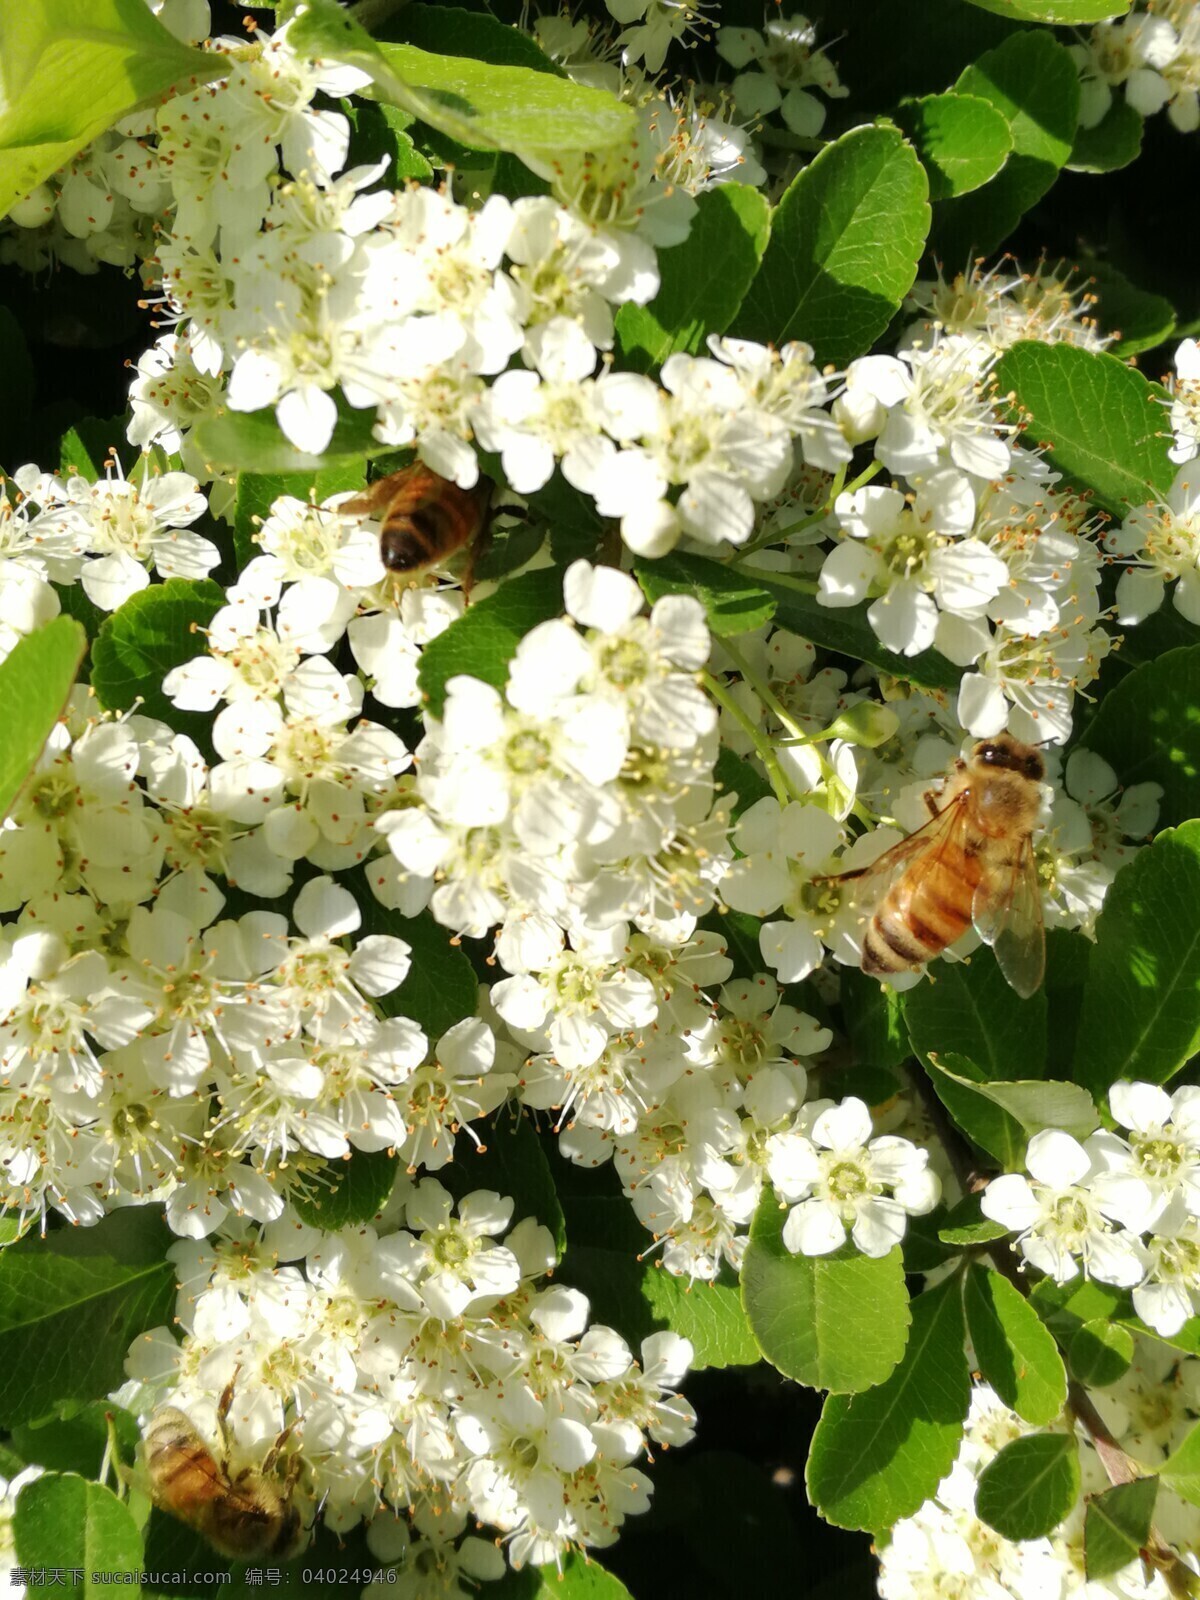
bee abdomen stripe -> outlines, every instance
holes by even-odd
[[[922,942],[911,928],[905,915],[885,905],[874,920],[869,932],[876,936],[871,943],[876,946],[882,944],[897,958],[906,965],[920,965],[941,947],[936,938],[928,945]]]

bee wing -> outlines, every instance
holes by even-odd
[[[1023,998],[1029,998],[1041,986],[1045,965],[1045,936],[1041,896],[1031,838],[1026,837],[1012,866],[989,880],[985,877],[976,890],[972,910],[973,923],[981,939],[992,947],[1002,973],[1015,992]]]
[[[906,867],[918,858],[925,857],[932,863],[948,845],[966,819],[965,794],[961,793],[919,829],[886,851],[867,867],[835,877],[829,881],[852,883],[855,902],[865,905],[879,901]]]

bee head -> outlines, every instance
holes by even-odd
[[[1045,767],[1042,756],[1036,748],[1022,743],[1007,734],[1001,734],[992,739],[982,741],[974,747],[973,758],[984,767],[1012,771],[1034,782],[1040,782],[1044,779]]]

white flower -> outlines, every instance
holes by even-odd
[[[488,1241],[507,1229],[512,1217],[513,1202],[487,1190],[465,1195],[456,1208],[450,1194],[433,1179],[422,1180],[406,1204],[406,1220],[416,1236],[400,1234],[380,1245],[380,1256],[414,1281],[418,1292],[432,1315],[446,1321],[462,1315],[477,1297],[498,1297],[514,1292],[522,1276],[517,1258],[509,1248]]]
[[[1154,1202],[1149,1188],[1140,1178],[1104,1169],[1100,1158],[1063,1131],[1043,1129],[1030,1140],[1025,1162],[1034,1184],[1019,1174],[1005,1174],[992,1180],[980,1199],[984,1214],[1019,1235],[1013,1246],[1034,1266],[1063,1283],[1079,1274],[1081,1260],[1086,1275],[1127,1288],[1143,1279],[1144,1265],[1137,1234],[1151,1215]]]
[[[895,1135],[872,1138],[871,1115],[863,1102],[852,1097],[821,1111],[812,1125],[810,1138],[797,1132],[776,1134],[767,1143],[767,1169],[779,1197],[793,1205],[783,1229],[784,1245],[794,1253],[821,1256],[843,1245],[849,1230],[857,1249],[870,1256],[885,1256],[904,1236],[907,1215],[923,1215],[934,1208],[940,1195],[940,1182],[928,1166],[928,1152]]]
[[[1193,338],[1183,340],[1176,350],[1174,359],[1175,375],[1169,384],[1172,399],[1169,422],[1175,436],[1169,454],[1172,461],[1181,465],[1191,461],[1200,449],[1200,344]]]
[[[395,1095],[405,1131],[399,1149],[410,1169],[439,1170],[453,1159],[456,1134],[462,1129],[478,1147],[482,1143],[471,1124],[499,1109],[517,1081],[514,1073],[502,1070],[503,1062],[498,1062],[495,1037],[487,1024],[473,1016],[456,1023],[445,1032],[425,1061],[407,1076]]]
[[[1200,1222],[1193,1216],[1181,1216],[1176,1209],[1174,1216],[1165,1217],[1155,1224],[1155,1231],[1146,1242],[1147,1266],[1145,1279],[1133,1289],[1134,1309],[1146,1324],[1166,1339],[1173,1338],[1187,1321],[1200,1311]]]
[[[460,342],[465,339],[472,371],[485,374],[500,373],[523,342],[521,292],[500,266],[513,226],[512,205],[500,196],[491,196],[478,212],[470,211],[434,189],[414,187],[397,193],[386,227],[395,247],[376,253],[372,270],[387,282],[388,303],[398,304],[405,312],[434,314],[443,326],[457,328]],[[371,297],[376,286],[368,281],[364,291]]]
[[[664,361],[654,420],[612,418],[610,430],[621,425],[640,447],[622,452],[611,465],[616,487],[641,477],[646,488],[655,477],[661,487],[622,513],[622,534],[634,550],[648,550],[651,531],[659,515],[657,504],[667,486],[680,485],[682,490],[674,509],[681,530],[708,544],[745,543],[753,529],[755,500],[767,500],[782,491],[793,461],[788,428],[768,409],[756,403],[734,371],[718,361],[675,353]]]
[[[182,471],[152,477],[145,462],[135,479],[126,479],[113,462],[107,475],[93,484],[78,476],[69,479],[37,521],[47,531],[60,527],[71,539],[75,553],[87,557],[80,570],[81,583],[91,602],[109,612],[151,581],[145,567],[152,564],[161,577],[203,578],[220,561],[219,551],[211,541],[186,529],[207,511],[207,503],[195,479]]]
[[[195,363],[190,348],[173,333],[160,339],[140,356],[136,364],[137,376],[129,388],[131,419],[127,432],[129,442],[143,450],[156,443],[170,454],[184,449],[187,430],[198,420],[215,409],[223,392],[220,380],[200,370]]]
[[[497,377],[475,414],[475,430],[483,447],[501,453],[505,479],[513,491],[525,495],[545,486],[559,460],[566,481],[584,490],[591,487],[594,464],[589,446],[598,442],[603,426],[600,409],[593,398],[597,386],[591,381],[596,359],[595,347],[577,323],[560,317],[547,322],[533,335],[530,353],[537,372],[515,368]]]
[[[1095,24],[1087,41],[1070,47],[1081,76],[1080,125],[1086,129],[1100,124],[1111,105],[1113,87],[1124,86],[1129,104],[1143,116],[1156,114],[1172,95],[1160,70],[1169,64],[1180,44],[1168,19],[1140,14]]]
[[[589,1067],[598,1061],[612,1035],[649,1025],[656,1015],[657,1003],[653,985],[646,978],[613,959],[622,937],[619,927],[601,939],[586,940],[577,937],[577,948],[567,948],[561,930],[546,926],[544,949],[538,952],[537,968],[500,981],[492,987],[492,1000],[499,1014],[517,1034],[532,1043],[544,1038],[561,1065],[568,1069]]]
[[[1110,1109],[1117,1126],[1128,1130],[1123,1138],[1103,1131],[1093,1135],[1088,1147],[1099,1152],[1106,1170],[1133,1174],[1146,1184],[1155,1200],[1153,1213],[1146,1221],[1152,1225],[1177,1199],[1192,1216],[1200,1216],[1200,1087],[1185,1085],[1171,1095],[1155,1084],[1120,1081],[1109,1090]]]
[[[734,860],[721,883],[722,900],[733,909],[764,917],[781,907],[787,912],[786,920],[764,922],[760,932],[761,955],[782,982],[798,982],[816,969],[824,958],[823,936],[837,902],[823,904],[820,886],[813,883],[829,869],[833,856],[845,836],[843,829],[828,812],[817,806],[794,801],[781,808],[779,801],[768,795],[744,811],[735,828],[733,838],[741,857]]]
[[[613,314],[609,301],[623,298],[611,288],[621,264],[621,253],[610,236],[590,228],[548,196],[519,198],[513,205],[513,225],[506,249],[510,262],[509,274],[525,295],[525,326],[530,331],[563,317],[575,323],[592,346],[609,350],[613,341]],[[648,276],[644,286],[651,296],[657,289],[657,276]],[[526,352],[533,352],[527,335]]]
[[[733,95],[743,115],[758,119],[778,109],[787,128],[801,137],[816,137],[825,122],[826,106],[809,91],[817,87],[827,98],[842,98],[850,91],[839,82],[836,70],[822,49],[816,48],[816,29],[806,16],[796,14],[768,19],[761,34],[747,27],[723,26],[718,36],[717,53],[740,71],[733,84]]]
[[[648,618],[641,615],[645,603],[638,585],[626,574],[579,559],[568,568],[564,578],[564,602],[568,614],[588,632],[583,637],[565,621],[551,621],[532,629],[521,642],[511,665],[507,696],[512,705],[542,718],[561,717],[578,691],[620,709],[628,718],[632,739],[651,747],[691,749],[716,726],[716,710],[694,678],[709,656],[709,636],[702,607],[688,596],[665,596],[654,604]]]
[[[975,498],[966,480],[954,470],[943,470],[926,477],[912,501],[897,490],[870,486],[839,498],[834,508],[848,537],[825,558],[817,597],[825,606],[848,606],[875,595],[866,615],[879,638],[888,648],[906,655],[918,654],[933,645],[940,609],[960,617],[980,616],[1008,579],[1007,565],[978,539],[967,537],[974,523]]]
[[[1181,466],[1164,503],[1134,508],[1121,526],[1110,529],[1104,536],[1104,547],[1126,565],[1115,591],[1120,624],[1138,624],[1161,607],[1167,585],[1174,582],[1174,606],[1191,622],[1200,622],[1200,470],[1190,463]]]
[[[971,340],[947,336],[927,350],[907,350],[899,367],[889,367],[887,375],[887,416],[875,445],[876,456],[892,471],[911,477],[952,465],[973,476],[988,479],[1002,477],[1010,464],[1011,450],[1003,435],[1010,431],[996,416],[990,393],[990,367]],[[893,383],[902,393],[898,402],[890,399]]]

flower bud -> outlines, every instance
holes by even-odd
[[[899,728],[899,718],[892,710],[874,701],[863,700],[849,707],[834,720],[821,736],[843,740],[847,743],[870,749],[880,746],[893,737]]]

